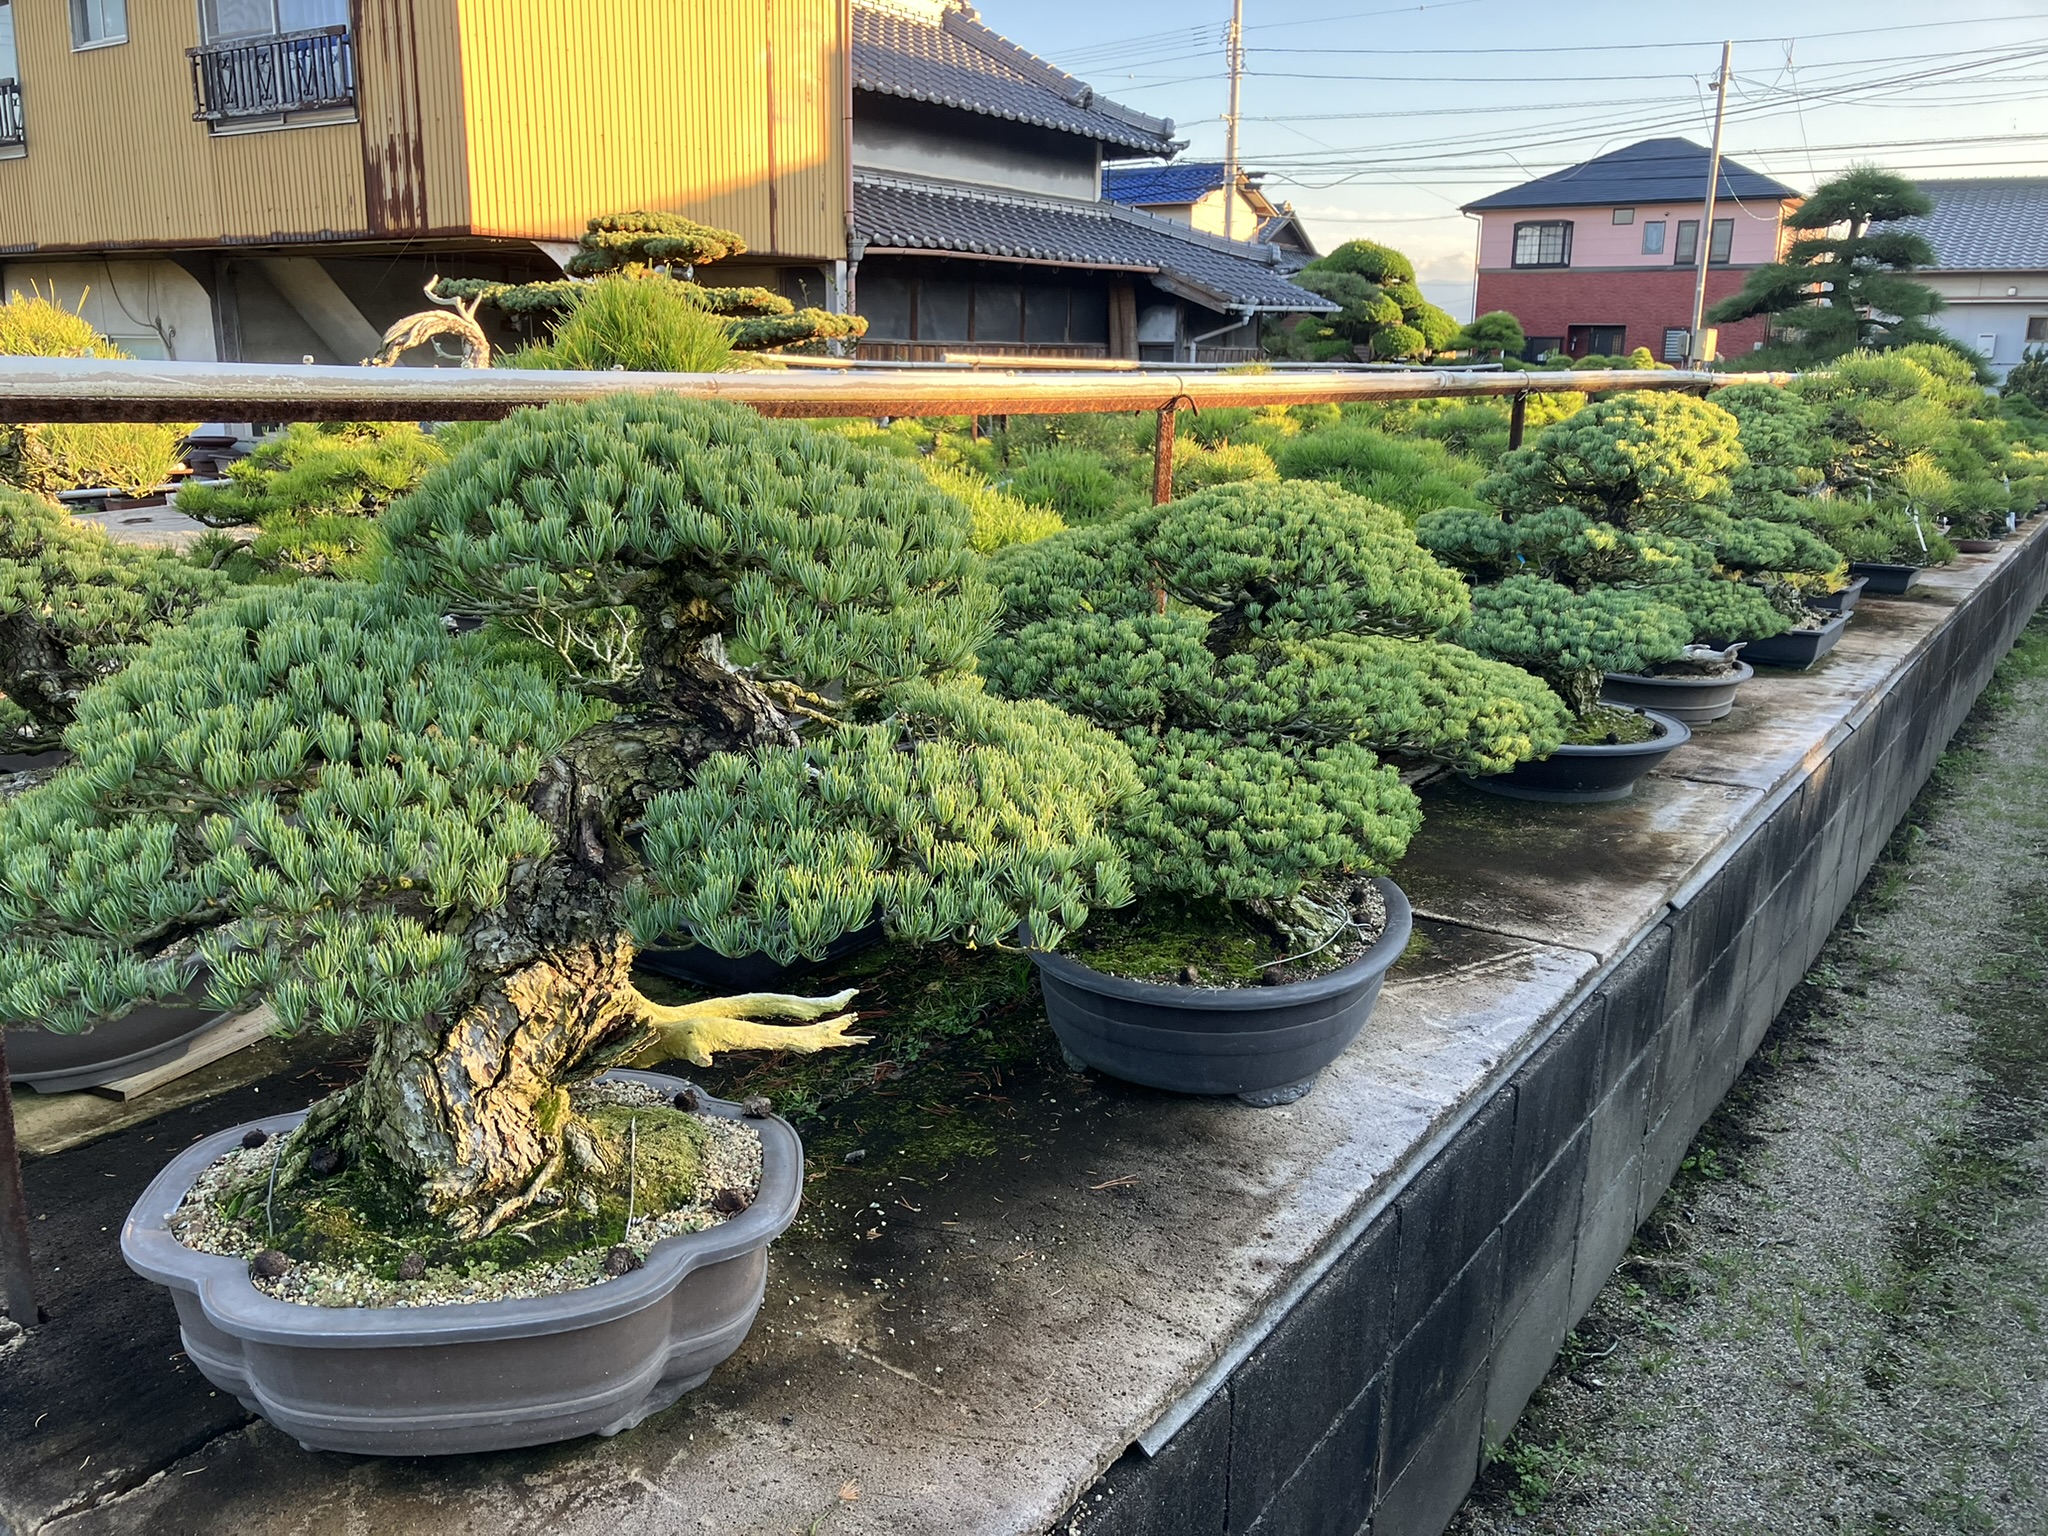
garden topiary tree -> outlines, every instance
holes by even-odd
[[[1381,360],[1420,357],[1451,346],[1461,331],[1456,321],[1424,297],[1416,285],[1414,264],[1402,253],[1368,240],[1353,240],[1303,267],[1291,280],[1342,307],[1336,315],[1312,316],[1299,323],[1286,338],[1288,351],[1301,351],[1317,361],[1350,356],[1361,346]]]
[[[524,1214],[593,1154],[566,1084],[602,1065],[767,1046],[812,1050],[857,1043],[845,1000],[759,996],[661,1008],[633,987],[634,950],[679,931],[721,952],[817,957],[840,934],[879,919],[908,940],[1001,944],[1023,923],[1048,939],[1130,894],[1126,866],[1104,829],[1138,791],[1128,754],[1106,734],[1040,703],[1007,703],[981,693],[972,666],[997,604],[970,548],[968,510],[899,460],[737,407],[652,396],[526,411],[482,432],[387,514],[387,580],[258,587],[200,610],[79,701],[70,768],[0,809],[0,1021],[74,1029],[201,981],[218,1007],[268,998],[284,1027],[372,1031],[361,1081],[314,1107],[278,1178],[302,1179],[313,1146],[335,1145],[468,1238]],[[450,634],[451,608],[500,621],[472,634]]]
[[[1527,345],[1526,334],[1517,317],[1508,311],[1498,310],[1476,316],[1474,320],[1460,329],[1452,343],[1457,349],[1500,357],[1510,356],[1519,357]]]
[[[175,553],[118,544],[96,527],[74,522],[59,506],[0,486],[0,751],[39,752],[56,748],[84,689],[119,670],[148,638],[227,589],[226,577],[197,567]]]
[[[608,277],[671,283],[700,310],[727,320],[730,346],[741,351],[756,351],[813,341],[861,338],[867,332],[864,318],[798,306],[764,287],[708,287],[695,282],[695,269],[747,251],[740,236],[670,213],[635,211],[593,217],[567,264],[570,279],[510,285],[479,279],[439,278],[433,295],[445,299],[478,299],[508,314],[556,320],[573,312],[590,291],[591,284],[574,280]]]
[[[1162,895],[1252,902],[1291,937],[1318,944],[1336,919],[1317,887],[1339,871],[1381,871],[1399,857],[1420,823],[1419,803],[1382,752],[1489,773],[1552,750],[1562,738],[1562,710],[1526,676],[1436,639],[1467,617],[1465,584],[1419,549],[1400,514],[1322,484],[1245,483],[1212,489],[1107,525],[1075,530],[1005,552],[992,564],[1009,609],[1005,629],[982,652],[991,683],[1010,696],[1043,698],[1119,732],[1150,795],[1125,831],[1139,887]]]
[[[1823,184],[1785,217],[1786,227],[1799,232],[1779,261],[1750,270],[1741,291],[1714,305],[1707,319],[1720,325],[1768,314],[1774,326],[1796,338],[1786,351],[1809,362],[1838,357],[1859,348],[1890,347],[1936,340],[1940,334],[1925,318],[1946,306],[1937,291],[1904,275],[1936,261],[1935,249],[1919,234],[1882,227],[1889,222],[1933,212],[1933,201],[1905,178],[1872,166],[1856,167]]]

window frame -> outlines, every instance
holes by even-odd
[[[1614,227],[1631,226],[1635,224],[1637,211],[1635,207],[1616,207],[1611,210],[1611,222]]]
[[[82,25],[88,0],[68,0],[67,11],[72,53],[90,51],[103,48],[124,45],[129,41],[129,23],[128,0],[99,0],[103,6],[119,6],[120,31],[118,35],[110,34],[97,38],[84,38]]]
[[[2025,324],[2025,340],[2029,343],[2048,343],[2048,314],[2027,316]]]
[[[1714,218],[1709,232],[1708,243],[1708,265],[1728,265],[1732,260],[1732,249],[1735,220],[1730,218]]]
[[[1574,220],[1530,220],[1515,222],[1511,235],[1510,265],[1513,270],[1554,270],[1568,268],[1571,262]],[[1552,261],[1537,260],[1527,261],[1521,259],[1524,230],[1539,232],[1534,237],[1541,253],[1542,231],[1558,230],[1559,259]]]
[[[1697,263],[1700,219],[1687,220],[1677,220],[1672,239],[1673,262],[1675,266],[1692,266]]]
[[[1641,254],[1653,256],[1665,255],[1669,220],[1662,218],[1644,221],[1641,225],[1642,235]]]

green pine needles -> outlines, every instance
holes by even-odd
[[[1315,930],[1303,890],[1344,871],[1382,871],[1397,859],[1420,824],[1419,803],[1381,751],[1488,773],[1555,749],[1565,717],[1549,693],[1519,672],[1433,638],[1465,621],[1465,584],[1419,548],[1400,514],[1327,485],[1247,483],[1212,489],[1157,509],[1002,552],[992,567],[1010,609],[1005,630],[983,650],[984,669],[1003,693],[1042,698],[1118,732],[1134,755],[1148,796],[1124,829],[1140,889],[1268,903]]]
[[[226,577],[194,566],[174,553],[118,544],[96,527],[76,523],[57,505],[0,486],[0,732],[0,750],[31,752],[55,748],[84,689],[117,671],[153,635],[227,589]]]

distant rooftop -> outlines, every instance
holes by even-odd
[[[1937,205],[1930,215],[1888,222],[1886,230],[1919,234],[1933,245],[1937,259],[1933,270],[2048,270],[2048,177],[1930,180],[1916,183]]]
[[[1225,169],[1222,161],[1184,161],[1161,165],[1138,165],[1107,167],[1103,173],[1103,192],[1106,197],[1128,206],[1145,207],[1192,203],[1225,185]]]
[[[1152,117],[1096,95],[1093,89],[982,25],[972,7],[957,0],[856,0],[853,10],[852,67],[854,88],[1089,137],[1115,149],[1162,156],[1178,151],[1171,120]]]
[[[1711,150],[1685,138],[1659,138],[1640,142],[1463,205],[1464,212],[1500,209],[1696,202],[1703,201]],[[1774,202],[1802,196],[1797,190],[1723,156],[1716,197]]]

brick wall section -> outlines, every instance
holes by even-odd
[[[1721,1100],[1811,962],[1982,689],[2048,591],[2048,538],[2034,538],[1956,613],[1823,761],[1777,796],[1770,809],[1627,955],[1384,1211],[1155,1458],[1128,1451],[1053,1529],[1093,1536],[1439,1536],[1478,1472],[1482,1443],[1500,1443],[1672,1178],[1693,1135]]]
[[[1665,328],[1689,328],[1696,272],[1674,267],[1644,270],[1561,270],[1529,271],[1482,269],[1478,274],[1477,313],[1506,310],[1516,316],[1527,335],[1565,337],[1572,325],[1624,325],[1627,333],[1624,351],[1646,345],[1661,361]],[[1720,327],[1719,354],[1730,357],[1749,352],[1766,337],[1766,320],[1758,318]],[[1707,307],[1740,290],[1748,269],[1725,267],[1708,270]]]

